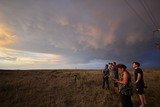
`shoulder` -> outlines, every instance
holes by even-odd
[[[125,71],[123,74],[127,76],[129,75],[128,71]]]
[[[137,71],[142,72],[142,69],[141,68],[137,68]]]
[[[137,67],[137,71],[136,69],[137,73],[142,73],[142,69],[138,68]]]
[[[128,77],[129,75],[127,71],[126,70],[123,74],[123,77]]]

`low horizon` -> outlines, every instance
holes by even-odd
[[[48,70],[46,71],[50,71],[54,70],[52,71],[56,70],[54,71],[59,70],[65,70],[63,71],[68,70],[78,70],[76,71],[81,70],[85,70],[83,71],[88,70],[102,70],[106,67],[102,68],[97,68],[99,69],[93,68],[95,69],[91,68],[84,68],[86,69],[82,68],[78,68],[80,69],[75,68],[71,69],[66,69],[68,68],[64,69],[62,68],[56,69],[52,68],[54,69],[48,68],[50,69],[41,69],[35,68],[31,69],[33,68],[29,69],[31,68],[25,69],[0,69],[0,71],[6,71],[8,70],[11,71],[9,70],[14,71],[22,71],[20,70],[24,71],[22,70],[27,71],[31,71],[29,70],[33,71],[31,70],[39,71]],[[141,68],[145,71],[146,70],[151,70],[151,69],[155,70],[159,70],[160,68],[160,67],[154,68],[156,67],[152,68],[154,67],[147,68],[143,68],[145,67]],[[127,70],[135,70],[132,68],[127,68]]]

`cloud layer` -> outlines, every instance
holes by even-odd
[[[138,1],[139,0],[135,0],[135,2],[129,1],[132,5],[138,12],[141,16],[147,23],[151,27],[147,27],[143,22],[139,20],[137,16],[133,14],[132,10],[130,10],[123,0],[122,1],[112,0],[102,0],[98,1],[94,0],[53,0],[55,1],[47,0],[43,1],[43,0],[34,1],[30,0],[16,0],[12,1],[6,0],[0,0],[0,24],[0,40],[1,54],[3,54],[0,59],[1,63],[8,60],[12,62],[19,63],[19,68],[27,68],[32,67],[27,63],[39,62],[35,68],[45,68],[49,65],[52,67],[49,68],[60,68],[60,64],[62,68],[73,68],[77,67],[82,68],[101,68],[110,61],[115,61],[129,65],[134,61],[140,61],[143,65],[148,67],[153,66],[157,67],[158,64],[160,64],[160,52],[156,50],[154,44],[152,30],[154,27],[150,21],[146,16],[146,13]],[[160,18],[159,11],[159,0],[153,1],[147,1],[153,13],[157,19],[158,24],[160,24],[158,19]],[[55,62],[51,64],[49,59],[51,59],[55,55],[60,56],[59,63]],[[17,55],[4,55],[4,49],[9,49],[13,54],[15,53]],[[11,62],[6,62],[6,64],[1,65],[1,68],[10,68],[11,65],[13,65],[12,68],[17,67],[14,64],[10,64],[10,66],[5,66]],[[30,55],[24,56],[22,55],[26,53]],[[34,53],[39,54],[37,57]]]

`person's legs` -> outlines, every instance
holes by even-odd
[[[105,88],[105,78],[103,76],[103,81],[102,88]]]
[[[106,77],[106,83],[108,90],[110,88],[109,85],[109,79],[110,78]]]
[[[124,95],[120,94],[121,103],[122,107],[127,107],[126,100],[125,102],[126,99]]]
[[[131,96],[127,96],[127,107],[133,107],[133,102],[132,104]]]
[[[133,102],[132,104],[131,96],[128,96],[120,94],[120,96],[122,107],[133,107]]]
[[[140,103],[141,101],[141,106],[144,107],[145,103],[144,105],[143,95],[140,95],[139,93]]]
[[[147,105],[144,93],[144,88],[143,87],[139,87],[138,89],[137,87],[137,92],[138,94],[140,99],[141,105],[143,107],[145,106],[146,103]]]
[[[144,94],[141,96],[143,97],[143,101],[145,105],[147,104],[146,99]]]

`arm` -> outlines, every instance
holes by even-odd
[[[139,72],[138,75],[137,79],[135,83],[138,83],[139,82],[141,78],[141,74]]]
[[[129,74],[125,73],[123,75],[123,80],[121,81],[117,80],[115,81],[121,84],[127,84],[128,82],[128,75]]]

